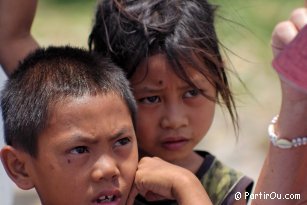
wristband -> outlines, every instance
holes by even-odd
[[[307,145],[307,137],[298,137],[291,140],[285,139],[281,139],[276,135],[274,126],[276,123],[278,119],[278,115],[274,117],[268,127],[268,134],[273,145],[279,148],[283,149],[287,149],[291,148],[296,147]]]

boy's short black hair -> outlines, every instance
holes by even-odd
[[[85,95],[94,95],[107,94],[112,92],[120,96],[124,101],[129,109],[134,124],[135,126],[136,104],[129,87],[129,84],[121,70],[108,59],[99,55],[90,53],[83,49],[66,46],[64,47],[51,47],[38,49],[27,57],[18,67],[15,73],[8,79],[2,92],[1,101],[1,105],[4,124],[4,130],[5,140],[7,144],[21,149],[34,157],[37,155],[38,147],[37,148],[39,134],[44,128],[48,120],[49,113],[55,103],[60,102],[68,97],[81,97]]]

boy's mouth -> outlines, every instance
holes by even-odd
[[[116,192],[118,191],[112,191],[108,193],[102,193],[100,194],[92,201],[94,205],[118,205],[120,201],[120,197],[121,198],[119,193]]]
[[[104,203],[111,202],[115,201],[116,197],[115,195],[111,195],[107,196],[102,196],[97,199],[96,198],[96,203],[101,204],[99,203]]]

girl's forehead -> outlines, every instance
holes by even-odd
[[[166,81],[170,81],[170,76],[175,76],[181,80],[184,81],[178,74],[184,72],[188,77],[190,81],[201,81],[207,78],[197,69],[190,64],[184,63],[186,62],[181,61],[182,70],[179,71],[179,69],[174,67],[174,65],[170,63],[168,59],[165,54],[160,53],[151,56],[143,60],[137,67],[135,72],[130,79],[132,84],[141,82],[145,80],[148,81],[153,81],[158,84],[162,84]],[[194,65],[201,67],[200,62],[196,60]]]
[[[209,82],[207,78],[201,72],[194,68],[190,65],[182,63],[182,67],[187,76],[187,80],[179,76],[175,70],[173,66],[168,60],[166,56],[161,54],[156,55],[152,56],[146,62],[143,62],[139,65],[134,74],[130,79],[131,84],[133,87],[134,91],[141,89],[163,89],[167,87],[171,87],[175,88],[176,87],[181,89],[186,88],[191,86],[191,82],[195,86],[200,88],[209,87]]]

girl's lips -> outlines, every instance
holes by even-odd
[[[168,138],[164,140],[163,139],[162,146],[165,148],[169,150],[176,151],[174,150],[178,150],[180,149],[188,143],[188,139],[184,138]]]

